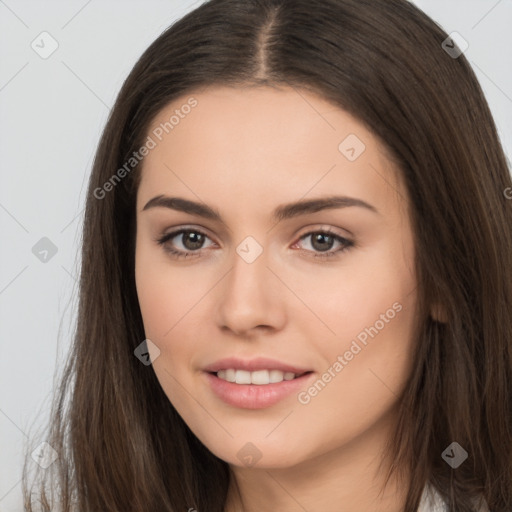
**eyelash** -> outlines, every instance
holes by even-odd
[[[298,241],[300,241],[314,234],[322,234],[331,236],[338,242],[342,244],[341,248],[324,252],[317,252],[313,254],[313,257],[318,258],[331,258],[344,252],[355,246],[354,242],[338,235],[329,229],[323,229],[321,230],[311,231],[301,236]],[[173,248],[166,243],[178,235],[188,233],[194,233],[202,235],[207,238],[209,238],[206,234],[199,230],[195,229],[181,229],[164,235],[156,239],[156,242],[161,246],[163,246],[164,250],[176,258],[186,258],[200,253],[201,249],[190,252],[184,252]],[[306,252],[311,252],[313,251],[306,250]]]

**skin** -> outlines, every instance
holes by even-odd
[[[312,93],[291,89],[209,87],[178,99],[156,115],[148,134],[193,96],[199,104],[144,157],[137,204],[136,284],[146,335],[160,350],[152,365],[162,388],[185,422],[206,447],[229,464],[241,492],[243,507],[231,485],[226,512],[265,510],[327,512],[354,511],[402,512],[406,493],[393,479],[381,495],[384,473],[377,470],[385,443],[395,425],[397,400],[411,371],[412,336],[416,302],[413,234],[410,222],[408,196],[398,172],[379,140],[352,116]],[[300,404],[296,392],[271,407],[255,410],[236,408],[221,401],[208,386],[202,368],[221,358],[232,356],[248,359],[262,355],[314,371],[307,390],[346,351],[359,333],[373,325],[397,302],[402,308],[308,404]],[[277,205],[334,194],[358,198],[372,205],[378,212],[356,206],[318,211],[275,223],[270,216]],[[163,207],[142,209],[151,198],[163,194],[203,202],[221,212],[223,223]],[[328,228],[356,245],[330,258],[314,257],[322,252],[309,235]],[[154,240],[181,227],[198,229],[207,236],[200,250],[178,234],[166,244],[193,256],[177,260]],[[350,134],[355,134],[367,147],[355,161],[349,161],[337,147]],[[250,235],[264,250],[250,265],[235,250]],[[256,446],[262,457],[251,467],[236,455],[249,442]],[[335,241],[325,247],[334,252],[342,245]]]

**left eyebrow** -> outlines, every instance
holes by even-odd
[[[329,196],[320,198],[295,202],[278,206],[272,213],[272,220],[278,222],[296,217],[302,215],[314,213],[324,210],[351,207],[361,207],[380,215],[380,212],[372,205],[360,199],[344,196]],[[141,211],[156,207],[162,207],[171,209],[213,220],[225,224],[219,211],[205,204],[178,197],[172,197],[160,195],[149,200]]]

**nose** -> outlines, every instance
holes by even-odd
[[[248,262],[235,251],[233,252],[231,269],[219,285],[216,299],[217,324],[222,331],[229,331],[240,336],[254,336],[257,332],[264,331],[270,332],[282,329],[286,321],[286,310],[287,290],[272,268],[268,252],[264,249],[262,253],[252,262]]]

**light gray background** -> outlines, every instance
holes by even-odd
[[[201,0],[103,1],[96,0],[32,1],[0,0],[0,153],[1,157],[0,224],[2,231],[0,278],[0,512],[22,511],[20,478],[24,445],[46,425],[56,369],[61,368],[73,331],[75,318],[80,232],[87,181],[97,143],[120,86],[141,53],[173,21],[200,4]],[[448,32],[458,31],[469,43],[466,55],[473,66],[490,104],[509,159],[512,152],[512,0],[415,0],[418,5]],[[31,47],[31,43],[43,31],[49,32],[60,46],[48,59],[42,59]],[[32,247],[43,237],[48,237],[59,249],[45,264],[33,254]]]

